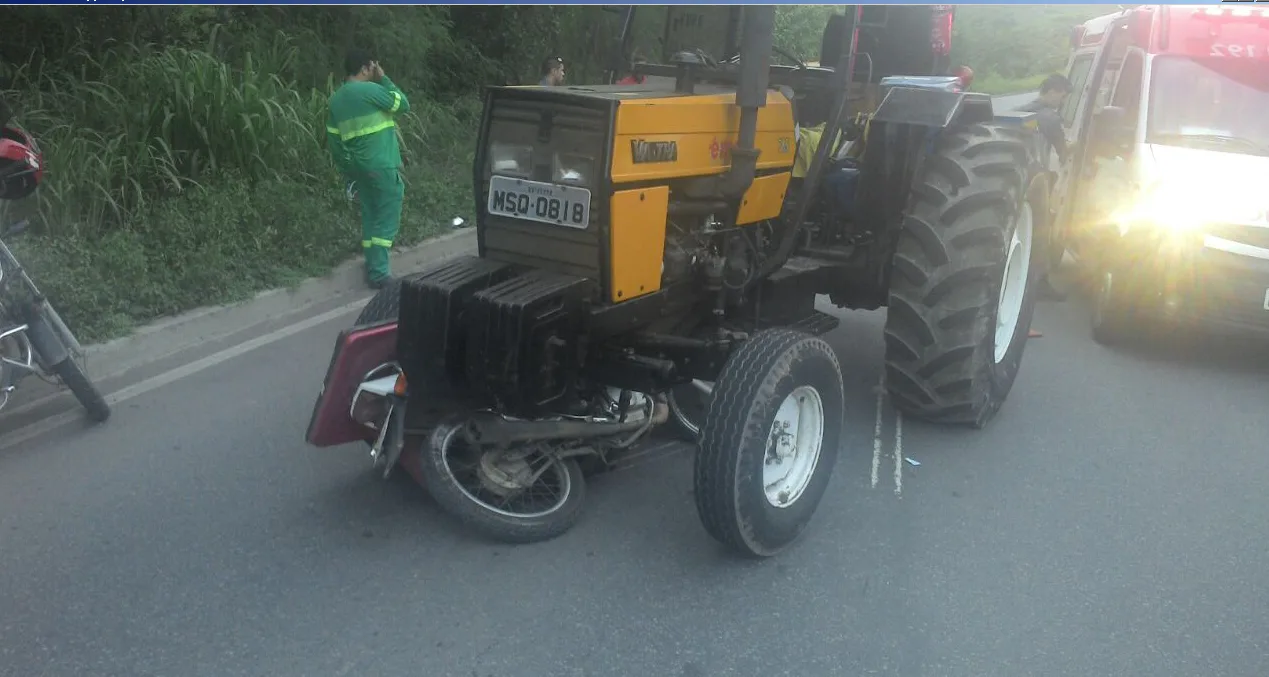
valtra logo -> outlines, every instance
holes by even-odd
[[[734,144],[731,140],[724,140],[720,142],[716,137],[710,145],[711,158],[717,160],[728,161],[730,156],[730,151]]]

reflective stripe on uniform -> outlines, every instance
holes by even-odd
[[[335,127],[327,126],[326,130],[329,134],[340,135],[340,130]]]
[[[399,92],[393,91],[392,94],[394,100],[393,104],[390,109],[390,112],[394,113],[400,108],[402,100],[402,96]]]
[[[371,240],[363,240],[360,245],[364,248],[369,248],[371,245]]]
[[[382,131],[395,127],[395,122],[387,112],[377,111],[372,113],[339,122],[335,131],[340,137],[342,141],[346,141]]]
[[[393,244],[392,240],[377,237],[373,237],[363,246],[374,246],[387,248],[391,248]]]

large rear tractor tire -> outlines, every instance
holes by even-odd
[[[708,534],[742,556],[758,558],[773,556],[791,545],[808,525],[826,489],[843,440],[844,389],[840,365],[831,347],[822,339],[786,328],[758,332],[731,355],[714,387],[704,419],[694,466],[694,494],[698,514]]]
[[[1002,406],[1018,374],[1034,310],[1036,281],[1047,247],[1037,245],[1036,237],[1044,235],[1047,217],[1043,181],[1033,181],[1034,164],[1020,131],[988,124],[945,131],[925,165],[906,211],[892,269],[885,334],[886,384],[891,399],[901,411],[927,421],[985,426]]]

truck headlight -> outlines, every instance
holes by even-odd
[[[593,176],[594,160],[584,155],[556,153],[554,157],[553,168],[554,180],[557,182],[573,184],[588,184]]]
[[[1135,221],[1146,222],[1173,232],[1186,232],[1197,229],[1210,220],[1209,215],[1203,208],[1208,201],[1185,190],[1169,190],[1157,189],[1143,195],[1135,211]]]
[[[491,145],[489,157],[491,173],[508,174],[526,177],[530,175],[532,167],[532,146],[496,142]]]
[[[1122,231],[1137,227],[1149,227],[1158,228],[1170,233],[1188,233],[1201,230],[1208,224],[1219,223],[1256,223],[1264,218],[1265,210],[1260,204],[1260,196],[1198,188],[1194,186],[1178,185],[1169,185],[1142,192],[1131,208],[1121,213],[1118,219]]]

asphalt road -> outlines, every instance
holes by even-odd
[[[1042,305],[1014,393],[993,425],[982,431],[951,430],[902,421],[885,405],[874,486],[874,428],[882,348],[879,313],[845,313],[843,327],[830,337],[843,363],[848,391],[849,444],[807,538],[778,558],[756,563],[731,560],[705,535],[691,506],[689,452],[668,444],[589,484],[587,513],[576,529],[554,542],[520,547],[487,544],[459,531],[407,480],[375,480],[361,446],[314,451],[301,440],[335,333],[352,319],[338,318],[131,399],[102,428],[68,428],[0,452],[0,674],[121,676],[423,675],[430,677],[865,675],[964,677],[1047,675],[1244,677],[1269,674],[1269,570],[1267,404],[1268,350],[1226,341],[1177,339],[1114,352],[1090,342],[1082,300]]]
[[[880,313],[851,313],[833,337],[850,390],[850,441],[808,537],[778,559],[742,564],[725,557],[698,525],[689,494],[690,457],[672,445],[591,483],[586,517],[574,531],[554,542],[516,548],[487,544],[460,532],[409,481],[377,481],[360,446],[318,451],[304,446],[302,434],[334,333],[351,318],[324,324],[131,400],[103,428],[66,430],[0,454],[0,670],[7,675],[425,675],[432,676],[655,675],[1141,675],[1269,675],[1266,513],[1265,376],[1266,355],[1220,343],[1111,352],[1090,342],[1080,302],[1043,306],[1014,393],[994,424],[984,431],[949,430],[902,422],[886,406],[877,485],[872,485],[873,428],[881,351]],[[895,454],[921,463],[900,465],[901,486],[894,475]]]

